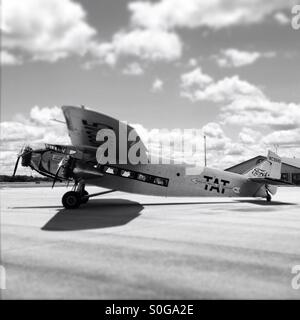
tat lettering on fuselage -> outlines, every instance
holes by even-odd
[[[224,194],[226,185],[230,184],[230,181],[222,179],[216,178],[218,177],[213,177],[205,175],[204,177],[205,181],[204,184],[205,182],[204,190],[211,191],[209,192],[214,191],[218,193]],[[202,183],[204,182],[197,178],[195,178],[191,180],[196,184],[200,183]]]

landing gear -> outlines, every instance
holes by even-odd
[[[88,202],[89,198],[89,194],[88,193],[85,189],[85,185],[83,181],[79,181],[81,182],[76,182],[73,188],[73,191],[70,191],[64,194],[62,198],[62,202],[63,206],[67,209],[73,209],[77,208],[81,205],[79,204],[84,204]]]
[[[272,198],[268,188],[268,186],[266,186],[266,198],[267,202],[271,202],[271,200]]]
[[[83,204],[87,203],[90,198],[93,197],[110,193],[117,191],[115,190],[109,190],[107,191],[90,194],[84,189],[85,185],[82,180],[78,182],[76,182],[73,188],[73,190],[66,193],[64,195],[62,198],[62,202],[63,206],[67,209],[75,209],[77,208],[81,205],[79,204]]]
[[[81,204],[82,202],[84,204],[88,202],[89,198],[89,196],[88,198],[89,194],[85,189],[82,194],[81,200]]]
[[[81,202],[81,199],[79,193],[74,191],[70,191],[70,192],[65,193],[63,197],[62,198],[62,202],[63,206],[67,209],[73,209],[78,208]]]

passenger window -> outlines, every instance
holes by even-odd
[[[137,177],[138,180],[145,181],[147,180],[145,175],[141,174],[138,174]]]
[[[160,185],[162,185],[163,187],[164,183],[164,179],[157,177],[154,179],[154,183]]]
[[[124,177],[128,177],[128,178],[132,177],[132,175],[130,171],[125,170],[121,170],[121,176]]]
[[[113,168],[107,167],[105,170],[106,173],[110,174],[114,174],[114,172]]]
[[[110,174],[117,175],[118,173],[118,168],[114,168],[106,166],[104,168],[104,172]]]

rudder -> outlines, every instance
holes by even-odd
[[[245,175],[249,178],[265,178],[280,179],[281,175],[281,158],[275,153],[269,150],[268,152],[267,159],[266,159],[253,168],[248,171],[243,175]]]

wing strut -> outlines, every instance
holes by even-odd
[[[116,191],[118,190],[113,190],[115,189],[111,190],[110,190],[102,192],[91,194],[90,194],[87,196],[88,198],[95,197],[97,196],[106,194],[111,193]]]

